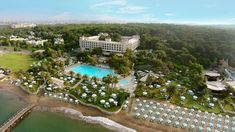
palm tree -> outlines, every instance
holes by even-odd
[[[78,72],[76,75],[76,78],[80,79],[81,77],[81,76]]]
[[[109,91],[109,86],[112,82],[112,76],[110,74],[108,75],[104,77],[103,78],[102,80],[106,85],[107,90],[109,93],[110,89]]]
[[[115,88],[118,82],[119,82],[117,77],[115,75],[112,80],[114,84]]]
[[[72,76],[72,77],[76,74],[72,71],[69,72],[70,76]]]
[[[89,76],[88,78],[88,75],[83,75],[82,78],[84,80],[88,80]]]
[[[92,79],[93,81],[97,82],[97,77],[93,76]]]

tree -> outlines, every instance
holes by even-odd
[[[114,76],[112,80],[113,80],[114,86],[113,88],[116,87],[116,86],[118,83],[119,82],[117,76]]]

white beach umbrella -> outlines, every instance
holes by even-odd
[[[92,94],[92,98],[96,98],[98,96],[96,94]]]
[[[146,92],[142,92],[142,95],[145,96],[149,93]]]
[[[167,120],[166,123],[167,125],[171,124],[172,121],[171,120]]]
[[[105,96],[106,93],[105,92],[101,92],[101,96]]]
[[[152,114],[154,112],[151,110],[149,110],[149,114]]]
[[[166,118],[167,116],[166,112],[165,114],[164,112],[163,117]]]
[[[160,123],[160,125],[163,121],[163,119],[161,118],[159,118],[158,123]]]
[[[181,116],[177,118],[179,119],[177,120],[182,121],[183,117]]]
[[[209,122],[211,123],[208,123],[209,128],[210,127],[213,127],[213,123]]]
[[[148,119],[148,115],[146,113],[144,116],[144,119]]]
[[[141,100],[137,98],[136,101],[137,102],[139,102]]]
[[[195,117],[198,118],[201,116],[198,114],[197,113]]]
[[[178,127],[180,123],[177,121],[174,123],[175,128],[176,127]]]
[[[146,103],[148,101],[144,100],[143,99],[143,103]]]
[[[201,125],[203,126],[207,123],[205,121],[201,121]]]
[[[154,110],[158,108],[155,106],[152,107]]]
[[[203,127],[201,126],[199,126],[198,129],[199,132],[202,132],[203,131]]]
[[[158,112],[156,112],[156,116],[159,116],[161,114]]]
[[[183,101],[186,99],[184,96],[180,96],[180,100]]]
[[[198,97],[194,95],[193,98],[193,100],[197,100],[198,98]]]
[[[141,107],[142,107],[142,103],[139,103],[138,106]]]
[[[138,107],[134,107],[134,111],[137,111],[138,109]]]
[[[151,107],[147,104],[147,105],[144,106],[147,108]]]
[[[138,119],[140,117],[140,113],[136,113],[135,115]]]
[[[154,122],[156,118],[157,117],[152,116],[151,119],[152,122]]]
[[[114,93],[110,96],[115,99],[117,98],[117,94]]]
[[[190,128],[191,130],[195,129],[195,125],[191,125]]]
[[[145,109],[143,108],[142,107],[141,112],[145,112]]]
[[[188,118],[187,117],[186,122],[190,122],[190,119]]]
[[[182,126],[183,130],[184,129],[188,126],[186,123],[183,123]]]
[[[81,97],[84,98],[86,98],[87,97],[87,93],[83,93]]]
[[[187,113],[184,111],[182,111],[181,114],[184,115]]]
[[[171,114],[170,119],[174,119],[175,117],[176,116],[172,115]]]
[[[103,100],[100,100],[100,103],[103,104],[105,103],[105,100],[101,99]]]
[[[206,132],[211,132],[211,128],[209,127],[207,127],[206,130]]]

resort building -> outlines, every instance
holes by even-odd
[[[36,27],[36,24],[25,23],[22,23],[18,24],[13,24],[12,23],[11,28],[29,28]]]
[[[26,40],[27,45],[28,44],[31,44],[33,46],[44,46],[44,43],[48,41],[49,40]]]
[[[96,48],[102,48],[103,52],[103,54],[107,54],[107,55],[111,53],[122,53],[126,52],[127,49],[134,50],[139,46],[139,41],[140,37],[138,35],[128,36],[123,36],[121,37],[121,41],[119,42],[112,41],[111,38],[105,38],[105,40],[100,40],[100,36],[102,35],[106,35],[107,37],[107,34],[100,34],[96,36],[86,37],[84,36],[80,37],[79,44],[82,51],[85,51],[90,50]]]
[[[11,35],[9,39],[11,41],[26,41],[27,39],[26,38],[22,38],[17,36]]]

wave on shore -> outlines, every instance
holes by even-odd
[[[37,107],[36,110],[42,111],[46,111],[53,112],[62,113],[71,118],[75,119],[79,119],[87,122],[88,123],[92,123],[99,124],[109,129],[114,130],[120,132],[136,132],[136,130],[126,127],[107,118],[101,117],[85,116],[80,112],[76,110],[70,108],[62,107],[49,108],[45,107]]]

